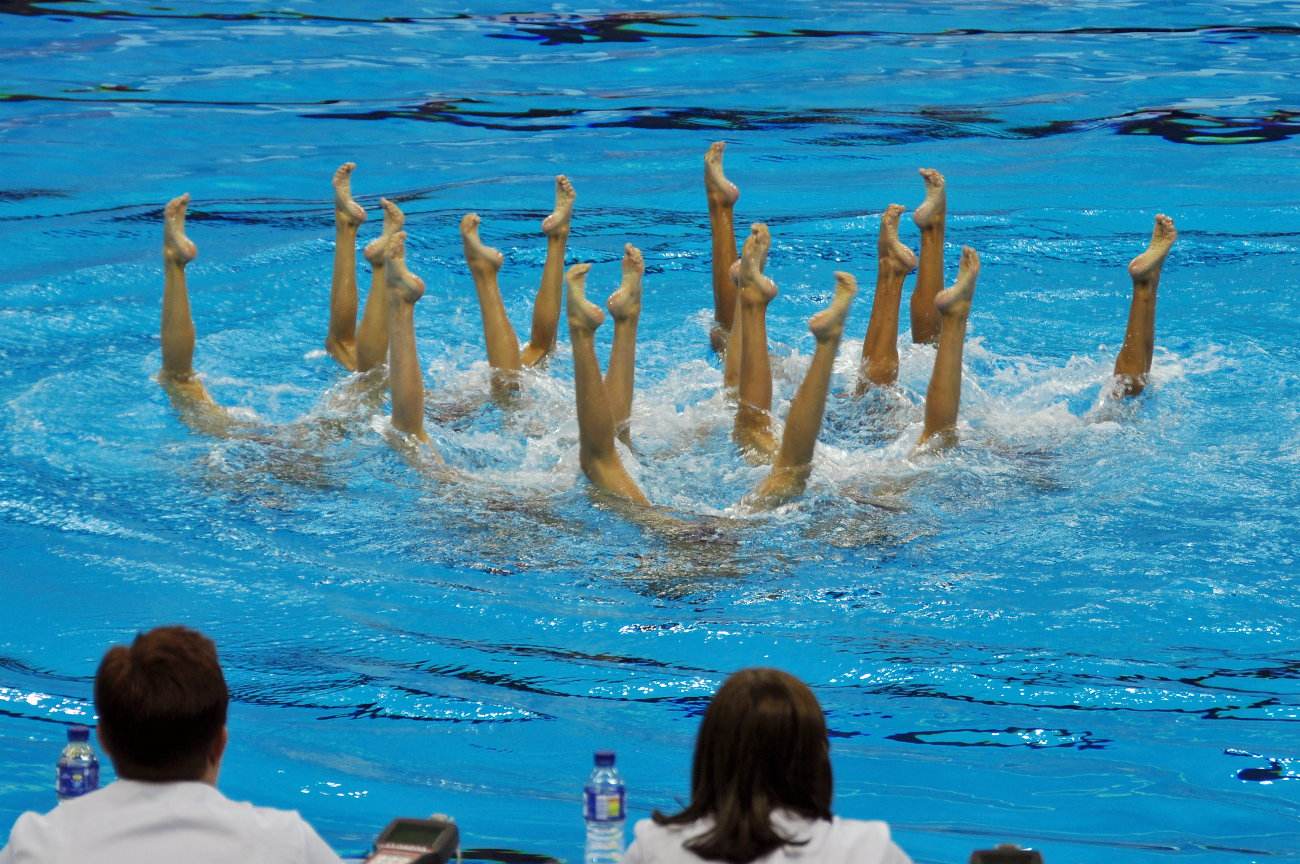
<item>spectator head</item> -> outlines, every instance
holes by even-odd
[[[196,780],[214,782],[226,740],[225,729],[229,694],[213,642],[198,631],[171,625],[139,634],[130,646],[114,646],[104,656],[95,675],[94,696],[100,741],[120,778],[154,782]]]
[[[810,819],[830,819],[833,781],[829,757],[829,743],[824,714],[811,689],[790,674],[771,668],[746,668],[727,678],[711,700],[700,726],[692,765],[691,800],[686,810],[672,816],[653,814],[659,824],[686,824],[709,816],[714,827],[686,845],[702,858],[741,864],[757,859],[790,842],[771,824],[772,811],[784,809]]]

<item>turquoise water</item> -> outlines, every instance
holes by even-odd
[[[682,799],[697,718],[718,681],[741,665],[777,664],[809,680],[829,713],[839,814],[886,819],[918,862],[953,862],[1001,838],[1039,845],[1053,862],[1259,861],[1300,859],[1300,645],[1295,557],[1300,480],[1296,318],[1300,3],[814,3],[677,5],[661,20],[635,2],[618,18],[583,7],[475,8],[347,3],[0,3],[0,574],[0,823],[52,804],[52,768],[66,724],[90,717],[90,677],[104,647],[160,622],[189,622],[217,639],[233,692],[226,793],[303,812],[341,852],[358,852],[393,814],[456,814],[467,847],[579,857],[578,791],[596,746],[617,748],[635,817]],[[949,179],[948,278],[963,243],[984,257],[966,352],[960,448],[940,459],[909,461],[933,353],[903,341],[900,395],[886,411],[834,396],[807,497],[771,516],[741,518],[731,508],[762,474],[733,452],[717,362],[707,351],[709,259],[700,157],[714,139],[728,140],[727,172],[742,188],[736,221],[767,220],[776,238],[769,269],[782,291],[769,310],[779,418],[812,353],[804,320],[829,299],[832,271],[847,268],[863,281],[834,386],[845,391],[868,316],[878,213],[890,202],[920,203],[919,165],[940,168]],[[622,243],[637,242],[648,264],[631,466],[651,498],[691,518],[739,517],[712,540],[680,543],[640,529],[590,498],[577,466],[567,339],[509,414],[482,403],[488,381],[477,310],[455,227],[462,212],[482,213],[484,239],[506,252],[501,287],[523,333],[545,248],[537,229],[559,171],[571,175],[580,195],[568,259],[594,261],[592,296],[615,286]],[[332,236],[328,175],[347,159],[375,236],[380,194],[399,200],[409,216],[411,266],[429,285],[415,317],[436,445],[479,483],[446,487],[421,477],[385,444],[383,419],[323,353]],[[307,454],[288,435],[261,441],[208,440],[185,429],[157,385],[161,203],[190,191],[196,362],[215,398],[272,424],[330,419],[347,434]],[[1125,263],[1144,246],[1156,211],[1174,216],[1181,233],[1162,280],[1153,386],[1139,401],[1115,406],[1101,398],[1129,306]],[[894,510],[856,502],[886,490]]]

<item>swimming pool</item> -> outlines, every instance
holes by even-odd
[[[620,18],[556,4],[544,12],[408,4],[383,21],[364,3],[17,3],[0,3],[0,248],[0,544],[4,549],[0,652],[0,823],[51,804],[51,770],[66,724],[89,717],[90,676],[105,646],[155,624],[183,620],[218,640],[234,697],[225,792],[302,811],[340,851],[359,851],[392,814],[456,814],[467,846],[578,858],[582,829],[576,798],[596,746],[617,749],[634,817],[684,797],[696,718],[724,674],[743,665],[778,664],[810,682],[829,713],[839,813],[887,819],[917,861],[949,862],[1002,837],[1039,845],[1053,862],[1300,859],[1300,647],[1295,556],[1300,477],[1296,320],[1300,7],[1297,3],[816,3],[679,5],[661,20],[633,2]],[[949,182],[948,279],[963,242],[984,256],[966,353],[961,447],[942,459],[909,462],[933,351],[902,343],[901,397],[890,407],[833,397],[808,496],[772,516],[748,518],[713,543],[670,542],[593,503],[578,472],[567,338],[549,369],[529,376],[518,411],[476,407],[488,382],[477,312],[455,227],[463,211],[482,213],[484,239],[507,253],[501,284],[518,330],[524,325],[545,250],[536,223],[551,207],[551,175],[569,173],[580,195],[568,260],[593,260],[592,297],[614,287],[622,242],[637,242],[648,260],[631,465],[652,499],[696,519],[722,516],[762,473],[736,457],[708,343],[709,264],[700,157],[711,140],[728,139],[728,173],[742,187],[737,223],[766,219],[776,239],[769,269],[782,291],[769,310],[779,418],[812,350],[804,320],[829,299],[832,270],[852,270],[863,283],[839,362],[846,374],[866,326],[879,210],[922,200],[917,166],[940,167]],[[347,379],[323,353],[331,244],[330,172],[349,158],[375,236],[379,194],[399,199],[409,216],[411,266],[430,286],[415,315],[435,441],[454,465],[478,471],[482,486],[446,488],[423,479],[389,449],[370,410],[345,400]],[[196,361],[216,399],[274,422],[335,415],[350,434],[311,456],[275,444],[205,440],[182,427],[157,384],[160,204],[190,191]],[[1144,246],[1156,211],[1174,215],[1181,233],[1161,283],[1153,388],[1137,402],[1114,407],[1100,399],[1128,310],[1126,262]],[[845,498],[844,488],[892,501],[891,511]]]

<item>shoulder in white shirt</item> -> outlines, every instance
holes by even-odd
[[[888,824],[884,822],[834,818],[830,821],[806,819],[784,811],[773,814],[773,823],[784,836],[807,842],[802,845],[786,845],[756,860],[755,864],[884,864],[912,864],[907,855],[892,841]],[[685,847],[685,843],[708,830],[711,824],[707,819],[680,826],[661,826],[646,818],[636,823],[633,840],[624,859],[624,864],[702,864],[704,860]]]
[[[298,813],[231,801],[210,785],[199,782],[146,783],[121,779],[100,790],[62,803],[46,814],[25,813],[15,822],[7,844],[0,852],[0,864],[140,864],[144,862],[178,861],[187,864],[225,864],[236,861],[252,864],[338,864],[341,860]]]

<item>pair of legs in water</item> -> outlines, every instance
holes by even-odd
[[[744,449],[771,450],[771,436],[766,430],[770,398],[770,375],[759,357],[766,345],[765,332],[758,330],[747,349],[744,338],[755,316],[745,313],[744,294],[732,271],[735,265],[734,208],[740,191],[723,173],[724,142],[715,142],[706,153],[704,178],[711,230],[715,319],[711,340],[716,349],[725,346],[724,386],[741,391],[736,438]],[[927,394],[926,423],[922,444],[937,434],[951,440],[960,397],[961,333],[964,337],[970,297],[956,303],[953,295],[938,303],[943,281],[943,257],[946,220],[946,181],[940,172],[926,168],[918,169],[925,185],[925,197],[912,216],[921,233],[919,272],[910,303],[910,327],[913,343],[937,343],[941,349]],[[898,223],[904,207],[894,204],[883,213],[879,237],[877,283],[855,393],[860,396],[873,387],[892,387],[897,381],[899,361],[897,345],[902,286],[907,274],[917,268],[917,258],[898,238]],[[1155,300],[1161,266],[1176,236],[1172,220],[1160,213],[1147,249],[1128,265],[1133,284],[1133,298],[1123,346],[1115,364],[1116,393],[1133,396],[1142,391],[1150,370],[1154,340]],[[744,367],[758,372],[758,381],[747,380]]]
[[[568,318],[574,359],[575,393],[580,439],[580,462],[586,475],[598,489],[638,504],[649,504],[648,499],[626,470],[616,449],[615,436],[626,434],[626,420],[618,420],[631,405],[636,326],[634,320],[640,309],[640,254],[630,245],[624,261],[624,283],[607,304],[615,319],[615,333],[608,373],[602,380],[594,346],[594,333],[604,320],[604,313],[585,298],[585,283],[590,264],[577,264],[566,273]],[[812,453],[821,424],[831,372],[847,312],[856,290],[856,282],[848,273],[836,273],[836,294],[830,306],[810,319],[810,327],[818,343],[813,362],[792,403],[782,443],[773,460],[773,469],[747,501],[753,506],[773,506],[802,492],[809,472]],[[775,294],[775,287],[761,272],[759,261],[766,256],[766,228],[756,225],[741,266],[765,284],[753,290]],[[629,260],[633,255],[638,273],[634,283],[629,281]]]
[[[776,285],[762,272],[771,243],[767,226],[755,224],[731,275],[739,298],[744,331],[735,436],[750,455],[771,462],[771,471],[744,502],[754,508],[774,507],[802,493],[810,473],[813,455],[823,419],[833,367],[857,284],[852,274],[837,272],[832,304],[811,318],[808,325],[816,341],[814,356],[792,400],[779,446],[773,441],[769,414],[749,400],[771,399],[772,386],[766,341],[765,308],[776,293]],[[636,327],[620,332],[618,324],[621,289],[609,301],[617,321],[609,375],[602,381],[594,347],[594,333],[605,318],[597,307],[585,299],[585,281],[589,265],[573,266],[566,275],[568,287],[568,315],[575,367],[575,394],[579,424],[581,466],[595,487],[641,505],[649,501],[622,464],[615,443],[615,403],[624,396],[611,383],[616,363],[632,360]],[[950,395],[951,414],[929,410],[930,404],[941,405],[950,390],[960,387],[961,349],[970,302],[978,272],[978,256],[968,247],[963,252],[957,283],[937,298],[938,311],[948,336],[940,339],[940,352],[927,400],[926,428],[921,441],[955,430],[956,398]],[[625,396],[630,404],[630,378]]]
[[[365,372],[388,360],[390,323],[389,291],[385,273],[386,251],[392,238],[403,229],[404,214],[393,202],[380,198],[384,214],[382,234],[366,246],[363,254],[372,267],[372,287],[358,328],[357,321],[358,295],[356,273],[356,242],[359,228],[367,214],[351,195],[350,180],[356,163],[341,164],[332,177],[336,235],[331,285],[329,330],[326,342],[327,351],[346,369]],[[230,434],[237,424],[228,412],[213,401],[192,368],[195,333],[190,310],[185,268],[197,255],[197,247],[184,232],[189,193],[171,200],[164,209],[164,294],[161,333],[163,365],[159,378],[185,420],[195,427],[213,434]]]
[[[329,354],[348,370],[365,372],[389,361],[393,388],[403,394],[394,400],[394,426],[425,440],[422,424],[422,388],[420,392],[421,412],[414,414],[411,388],[421,380],[414,350],[412,306],[423,292],[423,283],[404,266],[404,242],[392,242],[402,230],[405,216],[393,201],[379,199],[384,212],[383,232],[362,251],[372,270],[372,285],[358,326],[357,235],[367,214],[352,195],[350,181],[356,164],[349,162],[338,167],[332,179],[335,220],[335,244],[331,282],[329,327],[325,345]],[[496,373],[511,373],[526,365],[536,365],[554,349],[561,301],[563,261],[575,195],[572,185],[563,175],[556,178],[556,208],[541,224],[548,241],[547,257],[535,307],[531,341],[521,350],[504,310],[495,277],[503,259],[497,251],[483,246],[477,235],[478,217],[470,213],[461,224],[467,259],[479,296],[490,363]],[[230,415],[212,400],[193,369],[194,332],[184,269],[197,255],[197,246],[185,235],[185,219],[189,198],[188,193],[170,201],[164,211],[164,295],[161,331],[163,364],[159,379],[188,423],[213,434],[228,434],[235,423]],[[399,270],[391,281],[387,276],[387,263],[394,256]],[[390,352],[390,334],[399,333],[397,348]],[[494,375],[494,386],[508,387],[510,382]],[[389,301],[395,296],[405,299],[393,306]]]
[[[384,233],[366,247],[365,254],[376,272],[359,336],[354,340],[331,340],[331,352],[341,363],[369,369],[387,359],[392,389],[402,391],[403,399],[394,398],[394,426],[425,441],[422,424],[423,385],[415,349],[412,306],[424,290],[423,282],[406,270],[404,255],[405,232],[400,230],[404,216],[394,204],[382,200],[385,211]],[[184,232],[190,195],[186,193],[169,201],[164,210],[164,291],[161,327],[162,367],[158,378],[187,424],[208,434],[228,435],[237,422],[211,398],[192,367],[195,339],[185,269],[197,256],[197,247]],[[335,184],[355,238],[355,229],[365,217],[347,192],[347,180],[352,168],[350,162],[335,174]],[[418,389],[419,411],[412,416],[412,388]],[[378,362],[369,357],[371,350],[380,353]]]
[[[742,298],[731,271],[738,258],[734,229],[734,208],[740,194],[738,187],[725,176],[723,161],[726,142],[716,142],[706,151],[704,178],[710,225],[715,322],[710,337],[715,350],[727,352],[724,383],[729,388],[738,387],[743,328],[734,325],[741,316]],[[896,381],[898,363],[897,334],[902,282],[907,274],[918,267],[916,256],[897,239],[898,218],[905,208],[892,204],[882,219],[877,282],[869,331],[863,347],[863,391],[871,383],[886,385]],[[932,343],[938,340],[941,314],[933,302],[943,287],[943,250],[946,213],[946,193],[944,176],[932,169],[919,169],[926,186],[925,199],[912,216],[922,233],[920,270],[910,306],[912,339],[917,343]]]
[[[739,353],[739,390],[734,437],[751,456],[772,463],[771,471],[747,499],[749,507],[773,507],[801,493],[805,488],[823,418],[831,377],[849,308],[857,291],[856,279],[848,273],[837,272],[832,304],[811,318],[808,325],[817,343],[812,361],[791,403],[779,446],[771,432],[770,409],[772,385],[766,335],[766,308],[776,293],[775,283],[763,273],[771,242],[770,233],[764,224],[753,225],[741,258],[728,267],[739,316],[732,326],[744,334],[727,349]],[[580,431],[580,462],[588,478],[601,490],[640,504],[648,503],[644,494],[623,466],[614,442],[617,426],[613,408],[622,395],[613,393],[608,377],[602,382],[594,348],[594,333],[605,316],[584,297],[588,265],[578,265],[568,271],[568,316],[575,363],[575,391]],[[955,363],[937,369],[955,368],[959,386],[961,339],[978,268],[978,257],[967,248],[957,284],[941,297],[945,316],[961,316],[962,328],[954,340],[958,353]],[[624,346],[635,337],[635,329],[620,334],[617,323],[610,367],[611,375],[621,358],[631,358],[635,348]],[[617,321],[618,292],[609,301]]]
[[[356,320],[359,300],[356,267],[356,250],[358,230],[368,216],[351,194],[350,178],[357,165],[349,161],[340,166],[333,176],[335,227],[335,240],[331,283],[329,327],[325,344],[327,352],[349,371],[366,372],[386,361],[388,349],[388,292],[385,287],[384,251],[390,238],[403,228],[404,215],[394,203],[381,198],[380,203],[384,211],[383,229],[380,237],[365,246],[363,255],[372,268],[372,282],[359,327]]]
[[[736,262],[731,228],[738,191],[722,174],[722,144],[709,148],[705,176],[713,230],[716,334],[730,326],[728,363],[740,394],[735,437],[748,452],[773,462],[773,470],[751,499],[770,504],[799,493],[805,484],[824,409],[831,369],[856,284],[849,274],[837,274],[835,301],[809,322],[818,344],[812,365],[791,406],[785,435],[778,448],[770,431],[771,375],[766,347],[765,310],[777,290],[763,272],[770,241],[765,226],[754,226],[743,258]],[[423,384],[414,343],[413,308],[425,287],[405,266],[401,210],[385,200],[384,232],[364,252],[376,272],[360,328],[350,327],[356,316],[355,243],[364,212],[350,193],[351,162],[335,173],[336,251],[331,297],[330,353],[344,365],[364,371],[389,357],[394,427],[423,441]],[[591,337],[604,316],[583,297],[586,264],[570,272],[570,329],[575,338],[575,372],[583,466],[597,486],[634,501],[646,500],[619,461],[612,439],[628,435],[642,262],[632,246],[624,260],[624,283],[611,306],[617,325],[609,373],[602,381]],[[478,217],[470,213],[460,225],[466,258],[479,295],[494,382],[509,388],[511,372],[542,360],[554,347],[564,250],[574,199],[573,187],[562,177],[557,178],[555,211],[542,224],[549,248],[529,344],[520,350],[504,311],[496,279],[503,257],[478,239]],[[182,410],[216,432],[230,419],[209,397],[192,370],[194,336],[183,269],[198,251],[184,234],[186,195],[166,206],[164,242],[163,369],[159,378]],[[954,441],[959,398],[962,345],[979,261],[973,250],[965,249],[956,285],[930,300],[939,344],[926,402],[925,426],[919,443]],[[897,377],[897,324],[902,282],[916,260],[896,235],[903,207],[891,204],[882,218],[876,296],[863,354],[860,389],[892,383]],[[1135,292],[1125,339],[1115,370],[1123,393],[1140,392],[1150,368],[1153,344],[1155,293],[1162,264],[1176,235],[1171,220],[1160,215],[1149,248],[1129,265]],[[915,218],[922,231],[921,273],[912,300],[912,338],[924,342],[929,331],[924,298],[942,279],[944,183],[938,172],[922,169],[928,193]],[[718,291],[719,264],[726,264],[727,293]]]
[[[480,217],[472,212],[461,219],[460,228],[465,260],[474,283],[480,308],[488,359],[492,372],[492,394],[498,398],[509,397],[517,386],[517,373],[524,367],[536,366],[552,353],[555,347],[562,300],[564,261],[576,191],[566,176],[556,176],[554,210],[542,221],[541,230],[548,240],[540,287],[535,298],[529,342],[521,347],[506,311],[499,288],[498,275],[504,259],[499,251],[484,244],[479,235]]]
[[[461,220],[461,231],[466,261],[474,282],[482,314],[488,360],[494,372],[493,391],[504,392],[512,386],[511,375],[525,366],[535,366],[554,350],[560,310],[564,258],[576,194],[570,181],[562,175],[556,177],[555,209],[541,224],[547,240],[547,254],[535,303],[530,340],[521,349],[502,302],[497,277],[504,256],[483,244],[478,236],[479,216],[470,213]],[[384,253],[388,239],[403,228],[404,216],[394,203],[381,199],[385,214],[382,236],[366,246],[362,253],[372,267],[372,288],[358,327],[356,321],[359,302],[356,272],[357,233],[367,215],[351,194],[350,179],[356,163],[340,165],[333,178],[336,233],[331,285],[329,331],[325,342],[327,351],[347,370],[365,372],[386,360],[388,343]]]
[[[725,345],[724,386],[737,390],[738,401],[734,437],[741,449],[757,459],[775,459],[774,465],[787,472],[793,467],[780,454],[805,451],[803,447],[787,448],[784,438],[779,450],[771,431],[772,384],[765,323],[766,307],[776,293],[774,284],[761,273],[771,244],[766,226],[754,225],[740,261],[736,262],[733,213],[740,192],[723,171],[724,142],[715,142],[705,155],[705,185],[712,237],[715,322],[712,342]],[[910,307],[913,341],[939,343],[926,401],[925,424],[918,446],[929,444],[932,439],[953,443],[960,396],[961,358],[968,315],[980,261],[973,249],[964,248],[956,284],[942,292],[943,246],[946,197],[944,177],[933,169],[921,169],[927,196],[913,217],[922,232],[921,271]],[[893,203],[882,216],[878,244],[878,269],[870,321],[864,342],[856,394],[861,396],[869,387],[896,384],[899,364],[897,342],[902,286],[906,276],[917,267],[917,258],[898,238],[899,219],[906,208]],[[813,448],[809,442],[801,470],[806,478]],[[819,429],[824,398],[815,423]],[[817,370],[816,358],[810,373]]]

